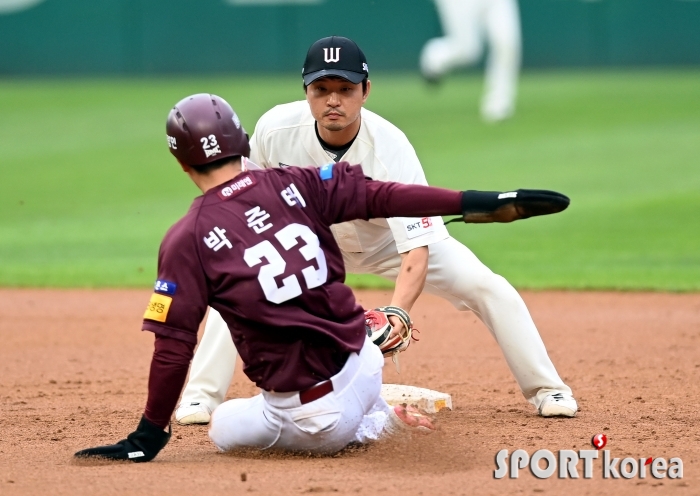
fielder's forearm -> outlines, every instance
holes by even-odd
[[[409,312],[413,305],[423,290],[427,276],[429,251],[427,246],[416,248],[405,253],[401,254],[401,264],[399,274],[396,280],[395,288],[390,305],[400,307]]]
[[[160,427],[165,428],[169,425],[170,419],[185,383],[195,344],[172,338],[156,335],[155,343],[148,384],[148,397],[144,415],[147,420]]]
[[[366,198],[368,218],[413,217],[422,217],[452,215],[462,215],[462,192],[428,186],[403,184],[399,183],[366,180]]]

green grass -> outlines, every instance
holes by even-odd
[[[450,225],[450,232],[473,250],[488,265],[520,288],[656,289],[678,291],[700,291],[700,86],[700,70],[668,71],[531,73],[523,76],[516,118],[497,126],[482,124],[477,112],[482,82],[478,75],[455,76],[432,92],[414,75],[376,75],[368,107],[398,125],[415,145],[431,184],[462,189],[500,190],[522,187],[555,189],[571,196],[573,205],[564,213],[506,225]],[[299,77],[261,77],[74,80],[0,80],[0,286],[147,286],[153,283],[158,245],[166,229],[183,214],[198,193],[168,153],[164,133],[165,118],[171,105],[188,94],[201,91],[216,92],[233,104],[250,133],[259,115],[275,104],[303,97]],[[351,283],[372,286],[386,284],[375,278],[350,276]]]

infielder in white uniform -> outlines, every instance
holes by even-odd
[[[578,406],[568,386],[563,383],[549,357],[535,325],[522,298],[504,278],[492,272],[466,247],[450,236],[440,217],[419,219],[409,218],[347,222],[332,227],[348,272],[376,274],[396,282],[391,304],[409,311],[422,290],[447,299],[459,310],[471,310],[483,321],[498,343],[526,399],[545,417],[558,416],[574,417]],[[406,136],[392,124],[363,107],[371,88],[365,56],[352,40],[340,36],[320,39],[309,48],[303,72],[307,100],[276,106],[260,118],[251,141],[251,160],[264,168],[300,165],[321,165],[340,160],[362,164],[364,172],[374,179],[414,184],[427,184],[420,162]],[[182,424],[209,422],[211,412],[223,401],[233,376],[236,353],[229,330],[217,312],[210,309],[203,337],[195,353],[190,375],[175,417]]]
[[[489,52],[486,68],[485,90],[481,105],[481,114],[486,121],[498,121],[508,118],[514,113],[518,79],[521,57],[521,35],[517,0],[435,0],[444,33],[443,37],[431,39],[425,44],[420,57],[420,63],[422,74],[427,80],[436,82],[451,70],[456,68],[474,64],[479,60],[484,50],[484,39],[488,44]]]

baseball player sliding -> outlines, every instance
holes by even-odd
[[[486,68],[485,90],[481,105],[481,116],[488,121],[498,121],[508,118],[514,113],[521,54],[521,39],[519,15],[517,0],[435,0],[444,35],[445,36],[429,40],[423,48],[420,58],[420,65],[423,76],[430,82],[436,82],[453,69],[477,63],[483,52],[484,39],[488,42],[489,51]]]
[[[569,388],[558,375],[522,298],[504,278],[491,272],[467,247],[450,237],[440,217],[414,218],[399,217],[391,219],[358,220],[335,225],[332,229],[348,272],[376,274],[395,281],[395,289],[390,304],[410,311],[419,294],[424,290],[447,299],[459,310],[471,310],[483,321],[498,343],[526,399],[545,417],[561,416],[572,417],[577,413],[577,404]],[[360,48],[351,39],[335,36],[319,40],[310,47],[302,70],[306,100],[277,106],[261,116],[251,140],[251,159],[264,168],[282,168],[302,164],[322,165],[342,160],[362,164],[365,173],[376,180],[426,185],[426,180],[416,153],[404,134],[390,123],[363,107],[371,91],[366,59]],[[208,423],[212,412],[224,399],[233,376],[236,352],[227,327],[219,314],[214,310],[209,312],[204,334],[195,354],[190,375],[175,417],[180,424]],[[400,328],[401,324],[393,318],[392,322]]]
[[[151,364],[146,409],[135,431],[115,444],[82,450],[75,454],[79,457],[149,462],[163,449],[171,437],[170,419],[183,386],[197,340],[197,329],[209,305],[222,317],[245,364],[244,373],[263,390],[252,398],[230,400],[215,410],[208,435],[221,451],[248,448],[334,453],[353,441],[365,441],[373,427],[386,434],[404,428],[431,428],[430,418],[404,406],[389,407],[380,397],[384,354],[404,350],[411,336],[392,327],[380,310],[364,312],[345,283],[343,257],[330,228],[331,224],[385,217],[461,214],[466,219],[505,221],[559,211],[568,206],[568,198],[552,192],[521,191],[504,194],[470,191],[460,192],[424,186],[375,181],[367,177],[361,166],[340,162],[321,167],[250,170],[246,158],[250,150],[247,136],[232,108],[221,97],[198,93],[179,102],[169,114],[166,128],[170,150],[203,195],[195,199],[187,214],[168,231],[159,250],[158,279],[143,319],[143,329],[155,333],[155,348]],[[400,308],[386,311],[399,318],[404,329],[410,330],[410,317]]]

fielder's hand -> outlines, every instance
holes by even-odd
[[[169,426],[168,432],[150,422],[143,416],[135,432],[133,432],[125,439],[120,441],[116,444],[91,448],[79,451],[74,456],[78,458],[99,458],[113,460],[130,460],[134,462],[146,462],[151,460],[165,447],[171,436],[171,430]]]
[[[557,213],[566,209],[570,203],[570,199],[561,193],[545,190],[518,189],[510,192],[494,192],[470,190],[462,192],[462,219],[457,218],[450,221],[462,220],[466,223],[505,223],[536,216]]]
[[[395,338],[399,338],[407,332],[406,327],[403,322],[403,320],[394,315],[388,315],[388,320],[392,328],[389,337],[391,339]]]
[[[406,311],[398,307],[392,306],[386,306],[365,312],[366,326],[368,335],[375,345],[379,347],[384,356],[389,356],[393,357],[400,352],[404,351],[409,345],[412,338],[413,326],[410,317]],[[395,322],[399,325],[394,326],[391,322]]]

